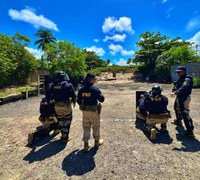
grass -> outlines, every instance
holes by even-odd
[[[25,90],[32,91],[30,90],[35,90],[35,87],[27,86],[22,86],[18,87],[14,87],[10,88],[0,89],[0,96],[1,98],[4,97],[11,95],[13,95],[22,94],[20,93],[27,91]]]

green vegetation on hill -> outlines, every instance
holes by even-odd
[[[134,72],[134,71],[136,68],[136,66],[122,66],[112,65],[114,66],[100,67],[99,67],[89,71],[90,73],[94,73],[94,74],[98,75],[102,72],[110,72],[114,73],[123,72],[128,72],[126,73],[130,72]]]

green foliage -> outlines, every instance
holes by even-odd
[[[26,83],[27,80],[30,74],[34,71],[37,66],[37,62],[35,61],[35,57],[26,49],[25,48],[28,44],[31,41],[25,36],[21,35],[18,33],[16,33],[15,36],[11,37],[8,36],[0,33],[0,79],[1,79],[0,83],[0,87],[11,85]]]
[[[135,66],[120,66],[112,65],[114,66],[100,67],[99,67],[88,72],[93,73],[97,75],[98,75],[102,72],[110,72],[114,73],[123,72],[133,72],[133,69],[135,69]]]
[[[193,78],[194,86],[194,87],[199,88],[200,88],[200,78]]]
[[[56,43],[51,43],[46,45],[45,52],[47,59],[47,67],[51,73],[54,73],[58,71],[66,71],[69,75],[73,77],[77,77],[80,75],[84,75],[86,67],[85,62],[85,60],[87,56],[81,49],[77,47],[73,44],[69,42],[65,41],[60,41]]]
[[[185,46],[173,47],[169,50],[165,52],[164,52],[159,56],[158,56],[156,65],[155,70],[156,74],[163,79],[169,79],[170,77],[170,69],[172,65],[175,65],[187,63],[193,61],[195,58],[195,53],[191,48],[186,45]]]
[[[106,60],[107,65],[109,65],[111,62],[111,60],[109,59]]]
[[[169,39],[169,37],[165,36],[161,36],[160,32],[156,33],[157,34],[153,33],[147,32],[145,33],[140,35],[141,39],[137,44],[137,45],[140,49],[140,50],[136,52],[134,61],[132,62],[139,62],[140,64],[144,64],[146,68],[145,73],[146,71],[145,77],[146,75],[150,76],[150,79],[154,78],[155,73],[153,72],[157,62],[156,62],[159,55],[160,55],[164,52],[169,50],[172,47],[176,47],[186,45],[189,43],[182,41],[181,42],[179,37],[173,39]]]
[[[95,52],[91,52],[86,50],[85,48],[84,50],[83,50],[86,55],[87,55],[85,61],[85,65],[86,63],[87,69],[85,70],[89,71],[98,67],[104,67],[108,65],[106,64],[110,64],[110,60],[108,58],[107,62],[106,62],[100,58],[100,57],[95,54]]]
[[[130,58],[129,58],[126,63],[129,64],[131,64],[132,63],[132,59]]]
[[[34,35],[36,36],[40,38],[40,39],[35,42],[35,45],[38,45],[38,49],[42,49],[43,52],[45,49],[46,44],[48,44],[56,41],[56,38],[55,38],[50,30],[41,29]]]

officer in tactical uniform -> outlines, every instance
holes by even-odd
[[[174,104],[174,108],[176,116],[176,119],[171,123],[177,125],[182,125],[182,118],[183,120],[186,128],[186,132],[182,134],[181,135],[185,137],[195,138],[194,137],[193,129],[194,130],[193,122],[190,116],[189,115],[189,106],[191,99],[190,94],[191,96],[193,84],[193,79],[191,76],[187,75],[187,71],[186,67],[182,66],[180,66],[174,71],[178,74],[179,78],[177,82],[175,84],[174,88],[173,88],[171,96],[176,96],[176,99]]]
[[[67,77],[65,73],[61,71],[62,72],[58,72],[55,77],[55,81],[53,83],[50,87],[50,88],[46,93],[47,101],[50,102],[50,100],[53,100],[55,104],[55,109],[56,115],[61,132],[62,135],[61,140],[63,143],[67,143],[67,142],[72,139],[69,137],[69,133],[72,119],[72,103],[74,108],[76,104],[76,96],[75,91],[72,85],[67,81],[66,77]]]
[[[98,88],[94,86],[95,81],[96,83],[96,78],[94,74],[87,74],[84,85],[79,91],[78,94],[77,104],[78,103],[83,113],[83,131],[84,151],[88,151],[90,147],[89,143],[91,127],[93,130],[93,137],[95,141],[94,145],[96,146],[94,147],[98,147],[104,143],[103,139],[100,139],[100,122],[101,106],[100,102],[104,102],[104,97],[101,92]]]
[[[168,99],[166,96],[162,95],[161,96],[162,91],[162,87],[158,85],[155,86],[151,88],[153,89],[148,93],[145,93],[143,99],[142,97],[139,101],[139,105],[137,109],[136,114],[137,118],[143,121],[144,123],[144,130],[148,132],[150,132],[150,138],[151,140],[155,140],[156,139],[156,135],[158,132],[157,127],[156,129],[156,124],[161,124],[161,128],[160,131],[167,131],[167,121],[169,120],[170,116],[170,114],[167,108],[168,103]]]
[[[38,127],[36,131],[28,134],[28,144],[31,145],[32,145],[37,138],[41,138],[49,135],[49,134],[53,129],[54,131],[53,135],[54,134],[55,135],[59,134],[59,132],[57,120],[55,115],[55,111],[53,103],[51,103],[47,104],[46,98],[42,98],[42,100],[40,104],[40,113],[39,120],[42,124],[42,127]]]

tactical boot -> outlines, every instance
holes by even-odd
[[[165,125],[161,125],[161,127],[160,131],[162,132],[166,132],[167,130],[167,126]]]
[[[83,151],[86,152],[89,150],[90,146],[89,142],[84,142],[84,146]]]
[[[104,140],[102,139],[98,140],[97,141],[95,140],[94,146],[97,147],[101,146],[102,144],[103,146]]]
[[[153,127],[150,131],[150,140],[156,140],[156,138],[157,130],[154,128]]]
[[[32,145],[34,141],[34,133],[29,133],[28,136],[28,145]]]
[[[64,144],[68,143],[71,139],[70,135],[69,137],[65,138],[61,138],[61,142]]]
[[[182,126],[182,122],[183,121],[174,119],[171,123],[171,124],[178,125]]]

